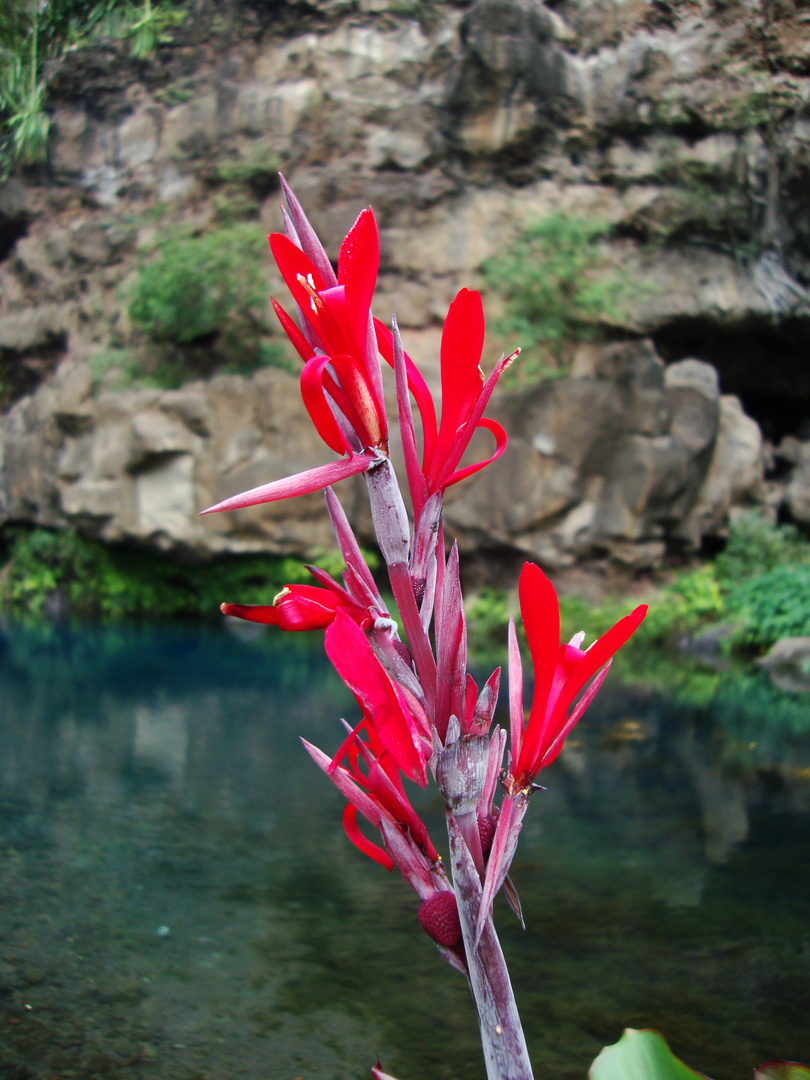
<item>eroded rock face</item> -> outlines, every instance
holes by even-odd
[[[220,166],[244,165],[252,198],[265,198],[256,229],[278,228],[277,197],[249,176],[251,164],[272,158],[281,163],[333,252],[359,209],[371,202],[381,224],[383,254],[381,290],[396,305],[402,325],[425,327],[438,320],[458,287],[477,284],[481,264],[530,220],[558,211],[601,219],[621,229],[611,255],[649,286],[629,304],[624,322],[634,332],[653,333],[674,323],[706,319],[721,326],[790,315],[807,319],[807,177],[810,172],[810,130],[798,106],[810,77],[795,60],[810,29],[797,15],[774,16],[779,33],[764,58],[757,11],[740,2],[738,18],[712,5],[661,5],[649,0],[568,0],[551,8],[536,0],[430,0],[411,13],[389,0],[337,5],[312,1],[222,29],[223,15],[205,3],[174,35],[174,45],[140,65],[110,42],[66,54],[51,79],[49,173],[17,184],[10,213],[28,229],[0,270],[0,327],[16,355],[27,347],[13,320],[33,306],[73,301],[78,310],[69,328],[72,349],[103,348],[110,333],[130,333],[119,289],[137,261],[136,247],[156,234],[149,210],[162,209],[161,228],[210,226],[238,194]],[[779,101],[779,128],[760,113],[770,93]]]
[[[723,386],[744,393],[745,361],[716,347],[723,334],[783,333],[793,353],[774,353],[774,382],[810,414],[810,383],[805,362],[808,331],[810,126],[798,104],[810,95],[810,24],[793,11],[771,13],[765,54],[761,11],[743,0],[720,6],[631,0],[473,0],[429,0],[412,8],[389,0],[277,4],[263,17],[242,5],[239,25],[206,0],[174,35],[174,45],[137,64],[112,42],[66,54],[50,83],[51,136],[48,169],[12,178],[0,191],[0,364],[30,373],[18,387],[24,393],[62,361],[56,375],[17,403],[0,424],[2,519],[76,526],[109,540],[131,539],[188,555],[254,550],[300,552],[329,540],[318,496],[260,511],[197,520],[196,510],[234,492],[326,459],[305,417],[293,379],[274,371],[247,380],[223,376],[176,391],[91,392],[87,365],[112,344],[125,351],[138,342],[126,299],[145,246],[170,230],[223,228],[240,199],[259,232],[280,227],[271,160],[280,162],[332,254],[362,205],[374,205],[383,246],[375,313],[386,321],[395,310],[409,349],[435,387],[441,322],[458,287],[482,285],[481,266],[530,221],[558,211],[616,225],[609,258],[645,284],[610,329],[653,336],[668,365],[646,344],[583,352],[571,376],[498,404],[513,440],[507,458],[448,498],[450,519],[468,546],[505,545],[557,564],[598,556],[643,566],[724,529],[731,509],[762,498],[761,431],[736,397],[720,394],[716,373],[691,355],[716,360]],[[810,522],[810,469],[803,449],[794,462],[785,506],[798,521]],[[756,394],[742,395],[750,411],[771,379],[770,367],[754,362]],[[282,284],[268,256],[268,277],[280,296]]]
[[[666,367],[647,341],[594,351],[573,377],[547,382],[524,396],[503,397],[493,411],[511,434],[508,452],[491,467],[447,492],[447,524],[467,549],[508,548],[528,555],[551,567],[604,558],[635,567],[656,565],[669,549],[697,547],[703,535],[723,530],[731,508],[761,497],[762,458],[760,432],[733,397],[720,395],[715,369],[695,359]],[[281,371],[265,371],[249,379],[224,375],[177,390],[93,394],[90,372],[80,361],[66,361],[52,380],[0,418],[0,522],[27,520],[54,527],[70,526],[106,541],[132,541],[186,558],[206,558],[221,553],[305,554],[332,544],[322,494],[221,515],[198,517],[199,511],[235,493],[331,459],[302,406],[297,380]],[[339,494],[362,537],[372,539],[361,478],[340,485]]]
[[[0,490],[3,521],[27,520],[53,527],[69,526],[108,542],[132,541],[181,556],[204,559],[220,552],[303,552],[332,544],[321,494],[297,499],[293,513],[289,503],[271,505],[258,512],[199,518],[199,511],[231,494],[278,476],[323,462],[330,454],[315,434],[302,405],[296,380],[282,372],[268,371],[248,379],[226,375],[174,391],[144,391],[92,396],[90,372],[81,362],[65,362],[50,382],[20,402],[0,421],[0,444],[3,448]]]

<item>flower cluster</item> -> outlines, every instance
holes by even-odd
[[[403,349],[395,319],[389,329],[370,312],[381,252],[373,211],[364,209],[341,245],[336,272],[293,193],[282,178],[287,205],[283,212],[285,232],[270,236],[271,249],[293,300],[292,315],[274,300],[280,322],[302,360],[301,394],[311,420],[337,460],[231,497],[205,513],[245,507],[323,489],[345,566],[342,583],[312,566],[313,585],[286,585],[271,606],[223,604],[224,613],[294,631],[324,629],[326,653],[356,700],[361,716],[332,757],[305,741],[307,752],[345,797],[344,827],[357,848],[389,870],[396,866],[421,898],[419,921],[453,965],[468,973],[476,996],[475,955],[485,939],[493,956],[491,907],[501,887],[519,915],[520,905],[508,875],[536,777],[551,763],[604,680],[613,656],[640,624],[647,609],[638,607],[585,650],[582,634],[561,645],[559,608],[554,588],[538,566],[526,563],[520,577],[519,602],[533,667],[533,694],[528,716],[524,715],[522,663],[513,621],[508,634],[508,732],[493,723],[502,675],[498,668],[480,689],[467,670],[467,637],[456,544],[446,554],[442,518],[443,492],[501,456],[508,441],[502,426],[483,414],[500,376],[518,353],[499,359],[488,378],[480,371],[485,325],[480,294],[463,288],[450,305],[441,340],[441,414],[420,372]],[[375,531],[388,572],[404,637],[387,609],[332,485],[360,472],[366,479]],[[405,792],[405,779],[424,787],[432,773],[447,806],[453,882]],[[411,515],[407,511],[389,455],[389,429],[384,406],[382,360],[393,369]],[[483,460],[463,463],[475,430],[486,429],[496,440],[492,454]],[[361,828],[361,820],[374,832],[376,843]]]

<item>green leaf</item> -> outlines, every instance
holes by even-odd
[[[695,1072],[673,1055],[662,1035],[652,1030],[626,1029],[618,1042],[602,1049],[589,1070],[590,1080],[706,1080],[701,1074]],[[795,1080],[794,1078],[783,1077],[772,1080]],[[796,1080],[809,1080],[805,1077]]]
[[[774,1061],[763,1064],[754,1070],[754,1080],[810,1080],[810,1068],[794,1062]]]

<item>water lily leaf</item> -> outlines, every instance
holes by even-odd
[[[810,1080],[810,1068],[794,1062],[784,1061],[772,1061],[759,1066],[754,1071],[754,1080]]]
[[[602,1049],[589,1070],[590,1080],[706,1080],[703,1076],[690,1068],[672,1054],[663,1036],[658,1031],[626,1029],[618,1042]],[[806,1077],[773,1076],[761,1080],[810,1080]]]

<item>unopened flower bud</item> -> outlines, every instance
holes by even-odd
[[[429,936],[440,945],[449,948],[455,947],[461,939],[461,929],[456,898],[452,891],[442,891],[422,903],[418,911],[419,923]]]

